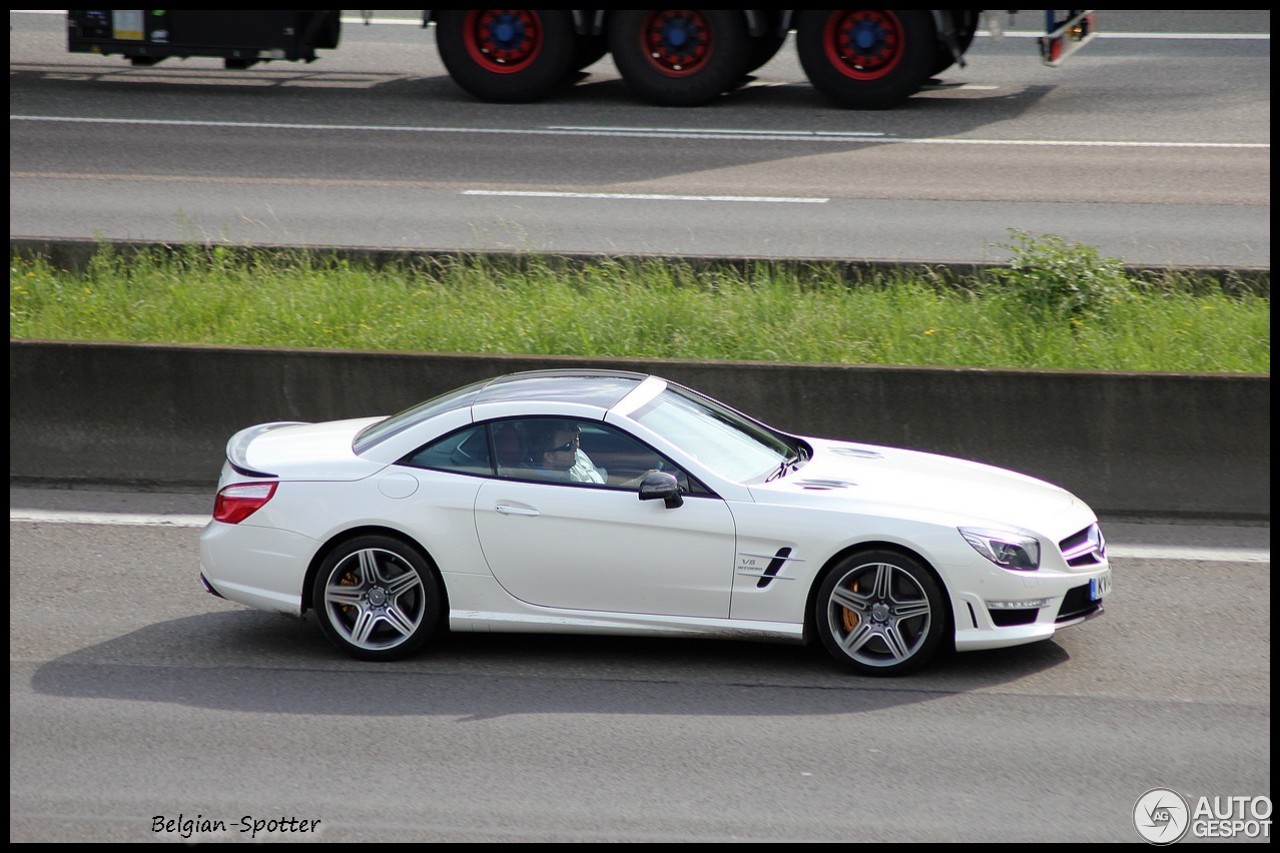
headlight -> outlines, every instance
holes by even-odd
[[[1040,542],[1033,536],[1025,532],[970,528],[958,528],[959,532],[972,547],[993,563],[1007,569],[1025,571],[1038,569],[1040,556]]]

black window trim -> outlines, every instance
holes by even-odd
[[[618,433],[642,446],[669,465],[683,473],[690,483],[690,491],[683,493],[685,497],[723,499],[712,489],[682,466],[676,464],[664,454],[630,432],[601,420],[571,415],[539,415],[513,415],[498,417],[483,421],[475,421],[452,430],[414,449],[392,464],[415,469],[500,481],[584,488],[630,493],[635,490],[608,484],[585,483],[505,476],[500,476],[497,472],[493,425],[505,422],[540,419],[589,422]],[[417,464],[409,461],[418,453],[457,434],[479,427],[484,428],[489,454],[489,473],[485,474]]]

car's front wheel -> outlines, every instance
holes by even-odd
[[[385,536],[362,536],[341,544],[326,557],[315,577],[312,598],[323,631],[338,647],[359,658],[369,660],[392,660],[410,655],[422,647],[438,627],[443,609],[443,596],[439,578],[434,569],[418,551],[401,541]]]
[[[897,552],[874,550],[855,554],[845,559],[826,575],[815,599],[815,625],[824,645],[833,658],[859,672],[871,675],[898,675],[916,668],[933,656],[941,644],[946,624],[943,593],[935,577],[917,560]]]

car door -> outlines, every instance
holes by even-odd
[[[692,486],[681,507],[669,508],[661,500],[639,501],[637,478],[647,470],[660,467],[689,483],[687,476],[642,443],[615,428],[593,421],[570,421],[582,438],[574,470],[584,468],[583,455],[601,476],[580,483],[536,464],[545,447],[528,445],[531,436],[550,434],[542,418],[493,424],[493,434],[516,433],[527,438],[521,457],[531,467],[499,466],[499,478],[483,482],[475,506],[476,527],[486,561],[498,582],[514,597],[529,604],[561,609],[695,617],[728,618],[734,563],[735,542],[733,518],[724,501]],[[579,448],[559,447],[568,454]]]

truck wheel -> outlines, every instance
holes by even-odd
[[[640,97],[660,105],[691,106],[705,103],[733,86],[746,72],[752,43],[742,13],[731,10],[626,10],[613,14],[609,24],[609,46],[615,63],[628,87]]]
[[[341,32],[340,12],[336,10],[325,10],[323,11],[310,11],[306,19],[302,37],[305,42],[309,42],[311,47],[315,49],[336,49],[339,44]]]
[[[978,19],[977,12],[970,10],[961,10],[953,13],[957,44],[961,56],[968,51],[975,37]],[[929,77],[938,75],[955,64],[955,59],[949,47],[939,39],[936,44],[935,60],[930,72]]]
[[[534,101],[545,96],[562,83],[572,70],[577,44],[569,13],[563,10],[443,10],[436,13],[436,38],[441,59],[455,82],[471,94],[483,100],[514,103]]]
[[[929,12],[917,10],[806,10],[801,14],[797,34],[797,44],[800,60],[811,83],[825,96],[843,107],[859,109],[887,109],[896,106],[920,90],[937,60],[935,27]]]

